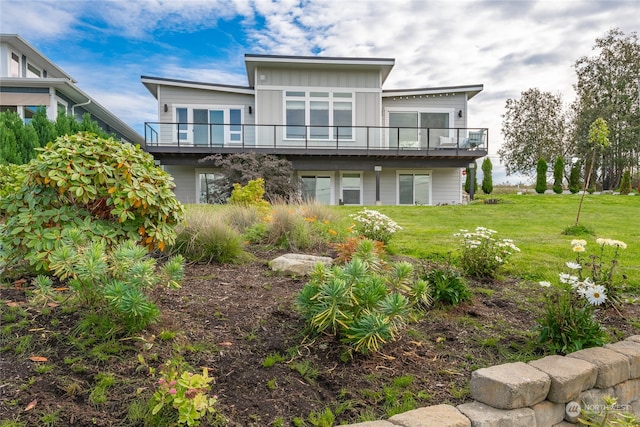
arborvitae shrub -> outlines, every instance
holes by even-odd
[[[538,161],[536,171],[537,169],[537,176],[535,190],[538,194],[542,194],[546,191],[547,187],[547,179],[546,175],[548,167],[547,163],[542,157]]]
[[[564,167],[564,162],[562,157],[558,157],[554,164],[554,181],[552,189],[557,194],[561,194],[563,190],[562,183],[563,183]]]

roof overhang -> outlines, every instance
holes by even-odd
[[[242,94],[254,95],[255,91],[252,87],[228,85],[216,84],[164,78],[147,76],[141,76],[141,81],[143,84],[156,99],[158,99],[158,86],[170,86],[184,88],[190,88],[204,90]]]
[[[5,87],[28,88],[47,88],[57,90],[75,103],[68,106],[73,108],[75,105],[82,104],[82,108],[106,123],[123,136],[130,143],[144,145],[144,138],[132,128],[108,110],[66,78],[10,78],[2,77],[0,80],[0,86]],[[84,104],[89,100],[89,104]]]
[[[475,84],[477,85],[441,87],[409,89],[400,89],[382,90],[382,98],[409,96],[424,95],[435,95],[456,94],[465,93],[468,99],[472,98],[483,90],[483,84]]]
[[[0,34],[0,43],[6,43],[18,51],[24,54],[36,65],[46,69],[49,75],[55,75],[56,77],[65,78],[75,83],[77,82],[59,67],[17,34]]]
[[[391,58],[372,58],[338,57],[290,56],[245,54],[245,63],[250,86],[255,87],[255,71],[257,67],[284,67],[307,68],[331,70],[376,70],[381,72],[381,82],[384,83],[395,63],[395,59]]]

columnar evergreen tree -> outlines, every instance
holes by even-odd
[[[491,194],[493,190],[492,173],[492,163],[489,157],[486,157],[482,164],[483,177],[482,184],[482,190],[484,194]]]
[[[581,169],[580,162],[577,162],[572,165],[570,173],[569,182],[569,191],[573,194],[577,193],[580,189],[580,171]]]
[[[547,187],[547,178],[546,174],[547,174],[548,167],[547,163],[544,158],[540,158],[537,163],[537,169],[536,167],[537,173],[536,184],[535,189],[538,194],[542,194],[546,191]]]
[[[563,190],[564,168],[564,161],[562,157],[558,157],[554,164],[554,181],[552,189],[557,194],[561,194]]]
[[[630,172],[627,168],[623,174],[623,175],[620,187],[620,193],[626,195],[630,193],[631,191],[631,177]]]
[[[64,135],[71,135],[81,132],[89,132],[106,139],[110,136],[99,127],[98,123],[92,120],[90,114],[85,114],[80,122],[73,117],[61,112],[53,123],[48,119],[44,108],[38,108],[30,122],[26,123],[14,111],[7,111],[0,113],[0,164],[10,163],[15,164],[23,164],[27,163],[36,156],[35,148],[44,147],[58,137]]]

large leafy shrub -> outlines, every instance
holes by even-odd
[[[173,243],[176,235],[174,227],[183,220],[184,210],[172,191],[174,185],[171,177],[155,165],[152,157],[138,147],[86,133],[60,137],[40,150],[40,154],[23,168],[16,180],[21,185],[17,191],[0,198],[0,215],[6,219],[0,227],[0,244],[3,248],[9,264],[18,264],[24,260],[33,269],[42,271],[48,268],[52,251],[61,246],[62,230],[68,227],[78,228],[92,240],[100,241],[107,247],[123,240],[133,239],[150,249],[164,249],[165,245]]]
[[[303,287],[296,300],[296,304],[313,333],[323,333],[337,336],[354,350],[366,354],[378,352],[382,345],[395,339],[401,329],[412,317],[414,311],[431,303],[428,284],[422,280],[417,280],[413,266],[405,261],[383,268],[373,249],[375,244],[370,240],[364,240],[359,243],[369,250],[357,250],[350,262],[342,266],[328,267],[318,264],[312,274],[308,283]]]

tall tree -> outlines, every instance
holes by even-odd
[[[549,92],[543,92],[535,87],[521,93],[521,99],[507,99],[502,123],[503,145],[498,151],[501,161],[505,165],[507,174],[520,173],[531,177],[536,169],[536,165],[539,159],[543,158],[549,163],[558,156],[564,157],[566,149],[565,136],[565,118],[562,99],[560,95],[554,95]]]
[[[578,146],[578,154],[585,160],[584,165],[599,173],[603,189],[613,189],[618,187],[624,170],[630,167],[638,167],[640,160],[640,150],[638,142],[640,131],[640,81],[640,44],[636,31],[626,35],[618,29],[614,27],[602,38],[597,38],[593,50],[597,52],[594,57],[580,57],[574,65],[577,76],[577,83],[575,87],[577,97],[573,107],[576,113],[575,136]],[[603,151],[601,156],[596,158],[594,164],[589,164],[593,146],[589,142],[589,127],[599,116],[608,123],[610,146]]]

